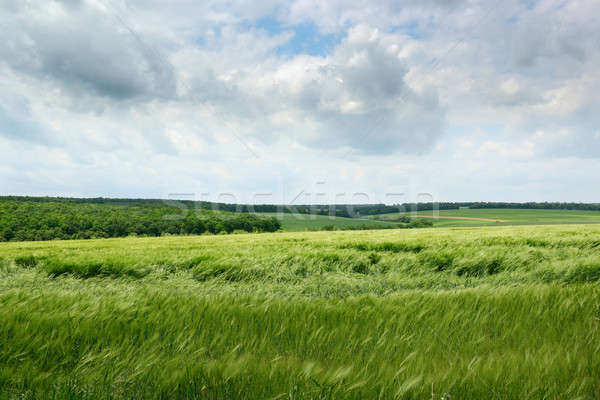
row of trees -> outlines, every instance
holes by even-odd
[[[475,208],[546,209],[560,209],[577,210],[600,211],[600,203],[533,202],[516,203],[512,202],[440,202],[406,203],[390,205],[382,204],[366,204],[350,205],[346,204],[328,205],[286,205],[266,204],[252,205],[183,200],[135,199],[85,198],[35,197],[17,196],[0,197],[0,202],[7,201],[38,203],[83,204],[114,206],[132,206],[159,209],[170,208],[222,211],[241,213],[276,213],[274,212],[326,215],[333,215],[343,217],[348,217],[394,213],[400,211],[427,211],[436,208],[440,210],[458,209],[462,207]]]
[[[408,217],[401,217],[396,220],[391,222],[397,222],[389,225],[371,225],[367,224],[352,226],[348,226],[340,229],[345,230],[369,230],[392,229],[402,229],[425,228],[433,226],[433,221],[424,219],[422,218],[412,219]],[[327,231],[334,231],[339,229],[334,224],[327,225],[323,226],[318,230]]]
[[[273,232],[281,229],[281,224],[276,218],[259,216],[252,214],[237,214],[222,212],[183,210],[163,204],[150,203],[104,204],[47,201],[41,202],[12,200],[0,199],[0,241],[44,240],[59,239],[77,239],[119,237],[131,235],[158,236],[165,234],[174,234],[231,233],[235,231],[256,232]]]

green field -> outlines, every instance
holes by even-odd
[[[275,213],[258,213],[257,215],[276,217],[281,223],[281,229],[285,231],[296,232],[310,230],[319,230],[326,226],[333,226],[337,229],[344,229],[362,227],[376,228],[381,227],[383,228],[393,226],[393,222],[385,222],[364,218],[355,218],[333,217],[321,215],[307,214]]]
[[[561,226],[542,226],[254,234],[36,242],[0,243],[0,398],[31,399],[185,398],[370,399],[374,398],[445,399],[600,398],[600,225]]]
[[[483,226],[516,225],[561,224],[600,223],[600,211],[558,210],[550,210],[540,209],[536,210],[524,209],[458,209],[454,210],[439,210],[439,216],[444,217],[459,217],[492,219],[506,221],[500,222],[453,219],[433,219],[435,227]],[[385,221],[391,221],[403,215],[416,215],[413,213],[403,213],[385,214],[369,216],[369,218]],[[421,217],[430,217],[434,216],[433,211],[422,211],[415,214]]]

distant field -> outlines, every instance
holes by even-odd
[[[462,209],[458,210],[440,210],[439,215],[444,219],[433,219],[435,227],[485,226],[517,225],[540,224],[563,224],[586,223],[600,223],[600,211],[555,210],[500,209]],[[385,221],[394,219],[404,215],[414,215],[411,213],[394,213],[369,216],[369,218]],[[498,222],[477,220],[459,219],[449,219],[449,217],[474,218],[500,220],[505,222]],[[421,217],[433,217],[433,211],[423,211],[416,214]]]
[[[600,225],[538,226],[276,233],[0,243],[0,399],[512,399],[599,399],[600,391]]]
[[[395,224],[392,222],[385,222],[368,219],[358,219],[338,217],[332,217],[320,215],[297,214],[279,213],[260,213],[256,215],[269,216],[275,216],[281,222],[282,230],[294,232],[309,230],[319,230],[325,226],[332,225],[339,229],[354,227],[366,226],[374,228],[379,227],[388,227]]]

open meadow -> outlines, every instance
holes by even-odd
[[[255,213],[259,216],[266,216],[275,217],[281,224],[281,230],[292,232],[297,232],[309,230],[321,230],[325,228],[330,228],[342,230],[349,229],[383,229],[397,226],[395,222],[382,221],[365,218],[349,218],[334,216],[311,214],[289,213]]]
[[[28,399],[191,398],[208,399],[243,398],[314,399],[318,398],[445,399],[600,398],[600,225],[559,225],[510,227],[284,233],[0,243],[0,398]]]
[[[502,208],[498,209],[488,208],[481,209],[463,209],[439,210],[435,215],[433,211],[420,211],[416,213],[409,212],[372,215],[367,218],[371,219],[390,222],[404,216],[414,216],[431,219],[436,227],[486,226],[515,225],[567,224],[585,224],[600,223],[600,211],[569,210],[561,209],[510,209]],[[439,215],[439,219],[434,217]]]

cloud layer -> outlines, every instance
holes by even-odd
[[[477,1],[376,2],[299,0],[287,2],[196,2],[192,1],[58,0],[0,3],[0,24],[5,30],[0,46],[0,143],[5,161],[0,169],[4,193],[164,197],[172,192],[205,193],[236,192],[239,201],[251,199],[256,193],[298,192],[325,180],[328,193],[378,192],[376,201],[386,201],[386,192],[434,193],[441,200],[596,200],[600,192],[595,172],[600,152],[600,75],[597,71],[600,36],[595,21],[600,12],[597,1],[507,1],[500,7]]]

